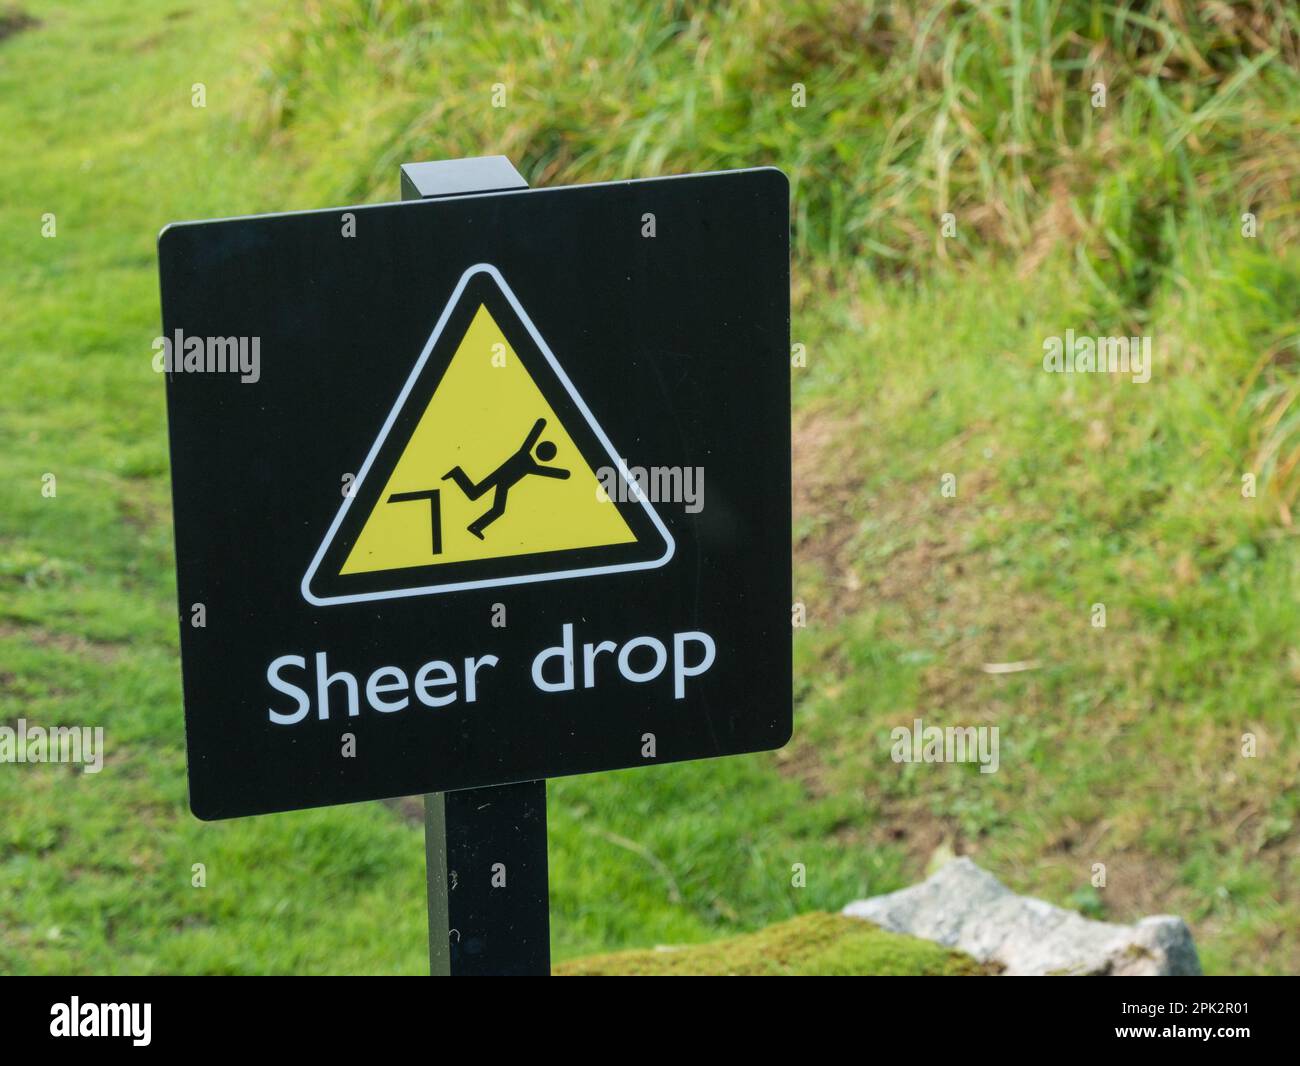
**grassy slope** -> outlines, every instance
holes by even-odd
[[[814,621],[796,642],[801,721],[785,758],[814,794],[861,795],[869,815],[847,838],[869,848],[893,840],[922,860],[936,845],[967,851],[1015,887],[1114,921],[1171,910],[1193,923],[1209,971],[1293,971],[1300,963],[1297,841],[1296,632],[1297,557],[1293,530],[1279,526],[1263,500],[1240,497],[1239,472],[1249,468],[1230,416],[1241,361],[1252,354],[1238,333],[1256,313],[1269,322],[1295,321],[1296,273],[1246,254],[1226,257],[1214,282],[1246,293],[1214,316],[1173,301],[1153,312],[1161,353],[1150,385],[1053,379],[1034,367],[1042,339],[1078,319],[1079,282],[1060,271],[1038,286],[991,267],[984,287],[938,284],[906,299],[872,288],[841,311],[869,337],[865,351],[831,326],[809,346],[822,360],[809,367],[796,432],[804,473],[798,575]],[[918,717],[930,724],[987,724],[1001,728],[1001,770],[981,778],[972,768],[888,765],[888,729]],[[1029,660],[1040,665],[1021,674],[988,675],[982,664]],[[1260,758],[1240,758],[1240,737],[1249,730],[1260,738]],[[938,478],[955,472],[959,495],[942,498]],[[1107,628],[1090,626],[1092,604],[1106,603]],[[1089,886],[1094,863],[1108,867],[1104,890]],[[865,396],[866,415],[840,396]]]
[[[990,262],[896,287],[803,264],[824,295],[801,289],[794,336],[808,345],[810,367],[797,373],[799,586],[812,621],[797,637],[800,724],[786,753],[556,782],[551,791],[553,925],[557,957],[634,945],[701,941],[912,881],[935,845],[970,851],[1013,886],[1114,919],[1174,909],[1194,922],[1209,970],[1274,971],[1300,968],[1295,632],[1296,552],[1277,483],[1243,501],[1237,479],[1270,446],[1266,417],[1239,403],[1260,353],[1294,343],[1298,266],[1285,247],[1248,245],[1227,212],[1167,232],[1171,281],[1151,289],[1123,271],[1123,241],[1092,246],[1096,269],[1047,253],[1028,276]],[[98,778],[43,767],[0,768],[0,971],[419,971],[424,961],[421,833],[382,804],[205,826],[186,813],[161,386],[147,364],[158,317],[152,235],[168,220],[391,197],[400,158],[504,150],[524,158],[537,115],[559,117],[529,172],[590,177],[682,170],[747,146],[744,126],[682,128],[690,62],[676,72],[656,127],[600,156],[563,117],[590,104],[590,86],[557,70],[521,112],[412,120],[433,94],[389,61],[301,52],[310,87],[284,44],[271,70],[254,57],[252,4],[29,4],[45,24],[0,44],[0,346],[7,385],[0,397],[0,717],[107,726],[111,759]],[[1119,333],[1140,319],[1159,340],[1152,384],[1056,379],[1036,371],[1043,337],[1071,326]],[[1003,771],[983,778],[959,767],[897,767],[888,760],[888,728],[914,717],[1001,725]],[[478,39],[449,84],[468,95],[515,68]],[[628,96],[612,74],[599,106],[637,108],[663,90]],[[982,673],[980,662],[1039,658],[1040,669],[999,678]],[[1248,729],[1261,735],[1260,759],[1237,758],[1237,738]],[[1108,888],[1086,888],[1093,862],[1108,864]],[[959,475],[957,500],[938,495],[940,473]],[[1086,624],[1095,601],[1108,603],[1107,630]],[[209,888],[188,887],[193,862],[208,864]],[[58,213],[58,238],[38,237],[43,212]],[[207,83],[208,109],[190,107],[191,82]],[[58,498],[41,498],[42,473],[58,474]],[[808,866],[808,888],[789,887],[794,862]],[[300,99],[291,122],[266,101]],[[844,255],[824,232],[818,263]]]

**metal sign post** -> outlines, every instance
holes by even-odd
[[[545,780],[430,794],[425,796],[425,818],[430,970],[434,976],[550,975],[549,918]],[[527,188],[526,182],[504,155],[403,165],[400,169],[402,200],[427,199]]]
[[[538,781],[425,795],[425,815],[430,963],[431,975],[548,975],[550,971],[548,882],[545,781]]]

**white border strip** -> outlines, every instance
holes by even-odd
[[[316,606],[384,600],[456,591],[487,588],[579,577],[652,569],[665,565],[675,553],[675,540],[629,472],[621,458],[498,270],[490,264],[480,263],[469,268],[463,274],[368,454],[352,487],[352,492],[343,502],[301,582],[301,592],[308,602]],[[634,499],[640,502],[655,527],[664,539],[665,553],[652,561],[564,570],[505,578],[449,583],[405,589],[319,598],[311,592],[310,585],[325,554],[396,420],[470,279],[478,274],[487,274],[494,280],[615,465]]]

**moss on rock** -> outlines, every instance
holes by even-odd
[[[700,945],[617,952],[568,961],[553,968],[556,975],[585,976],[616,975],[713,975],[760,976],[794,975],[975,976],[993,972],[970,957],[927,941],[887,932],[866,921],[814,911],[760,931]]]

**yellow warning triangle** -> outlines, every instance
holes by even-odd
[[[664,564],[674,550],[670,533],[631,479],[609,440],[495,268],[481,264],[464,275],[306,575],[302,592],[311,603],[342,603],[643,569]]]
[[[610,505],[600,482],[487,309],[480,305],[442,380],[407,443],[340,571],[346,574],[626,543],[636,539],[616,507]]]

